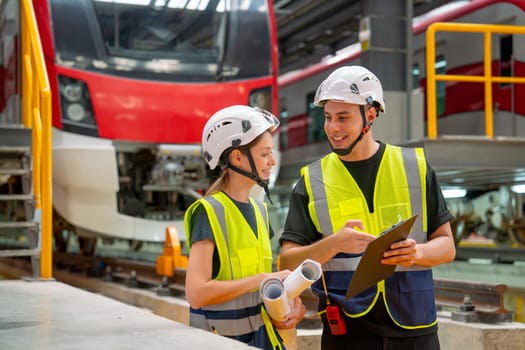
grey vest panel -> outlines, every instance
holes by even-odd
[[[212,206],[221,227],[221,230],[223,234],[224,239],[226,243],[226,248],[228,251],[228,259],[230,259],[231,253],[230,255],[229,249],[228,238],[225,219],[224,206],[219,201],[212,197],[206,197],[205,200],[207,200]],[[231,259],[229,263],[230,269],[230,275],[234,277],[232,266]]]
[[[323,187],[324,181],[323,174],[322,170],[321,161],[317,161],[309,166],[310,183],[313,197],[316,198],[326,198],[326,193],[324,185]],[[327,201],[324,201],[320,204],[318,200],[314,202],[316,212],[318,217],[318,221],[323,235],[332,234],[335,232],[331,222],[329,214],[329,210]],[[312,181],[313,177],[319,180],[317,181]]]

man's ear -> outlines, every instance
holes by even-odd
[[[367,110],[366,115],[367,120],[366,123],[367,126],[371,126],[375,121],[378,115],[378,112],[376,108],[372,106]]]

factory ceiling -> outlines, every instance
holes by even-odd
[[[341,49],[358,41],[359,25],[361,17],[361,1],[349,0],[273,0],[277,24],[280,60],[280,74],[291,70],[301,68],[320,61],[322,57],[332,54]],[[439,0],[412,0],[413,6],[413,17],[423,14],[435,8],[451,1]]]

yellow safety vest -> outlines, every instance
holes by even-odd
[[[269,231],[269,222],[266,204],[253,199],[249,200],[254,209],[258,234],[256,235],[240,211],[232,200],[221,191],[211,196],[197,200],[187,210],[185,214],[185,226],[187,241],[191,249],[191,218],[198,205],[202,205],[206,211],[213,233],[216,246],[219,254],[220,266],[216,280],[232,280],[252,276],[260,273],[272,271],[272,254]],[[271,346],[272,349],[280,349],[283,345],[273,327],[262,311],[262,302],[257,288],[251,292],[224,303],[206,306],[200,309],[190,309],[190,325],[226,336],[241,340],[248,335],[252,334],[252,345],[263,347]]]
[[[369,212],[366,199],[356,182],[337,155],[333,153],[301,169],[309,199],[308,209],[313,222],[319,232],[326,236],[337,232],[350,219],[362,219],[365,232],[377,235],[393,225],[417,213],[419,215],[409,237],[420,243],[427,241],[426,174],[426,164],[423,148],[402,148],[387,144],[377,172],[373,196],[374,202],[374,213]],[[344,300],[346,289],[360,260],[361,255],[338,254],[323,266],[330,298],[342,306],[348,317],[361,317],[370,311],[379,297],[383,297],[388,311],[393,321],[400,326],[407,329],[428,327],[436,323],[436,314],[431,268],[415,266],[408,268],[397,267],[393,276],[348,301]],[[317,284],[312,287],[319,295],[325,295],[322,286]],[[413,309],[417,304],[421,309]]]

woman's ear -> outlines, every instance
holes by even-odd
[[[231,151],[229,155],[229,159],[230,163],[236,166],[239,166],[241,162],[241,158],[242,154],[240,150],[239,149],[235,149]]]

